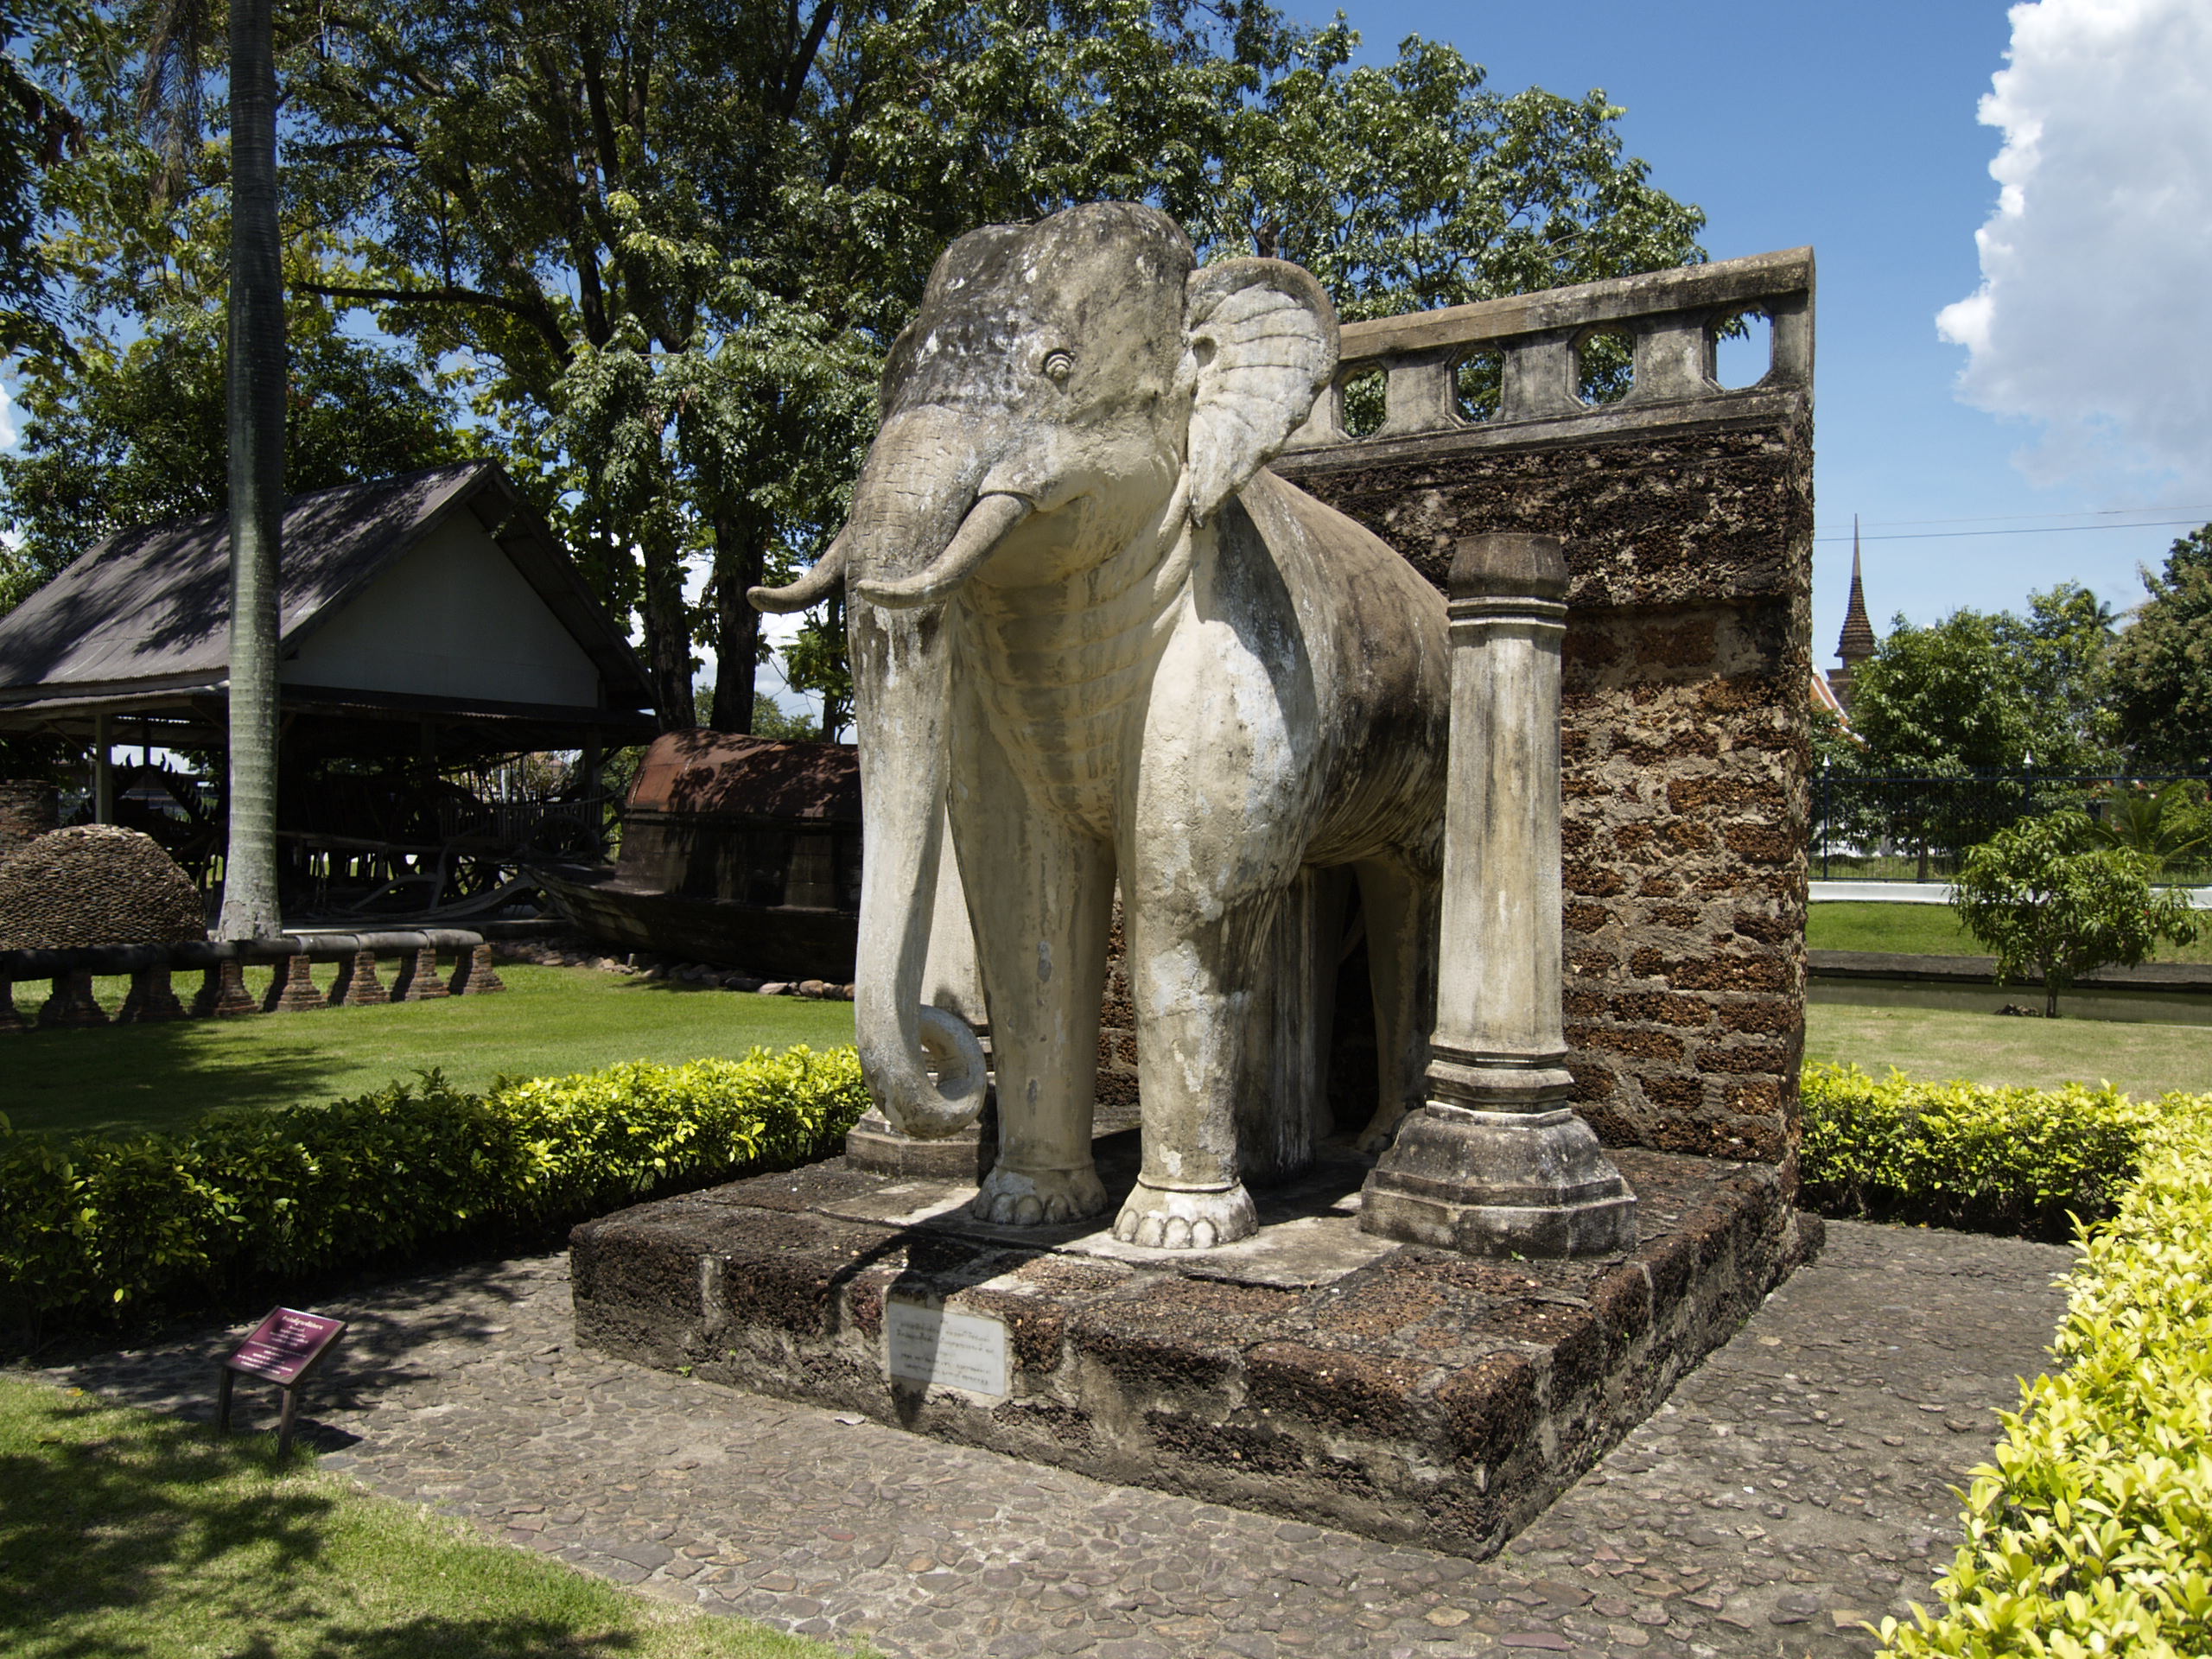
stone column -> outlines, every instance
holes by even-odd
[[[171,968],[165,965],[137,969],[132,975],[130,991],[115,1020],[119,1024],[151,1023],[185,1018],[186,1011],[175,993]]]
[[[207,967],[191,1012],[195,1018],[229,1018],[259,1014],[260,1007],[245,986],[241,962],[230,957]]]
[[[41,1028],[67,1028],[97,1027],[108,1025],[111,1020],[96,998],[90,972],[78,971],[53,976],[50,996],[41,1007],[36,1021]]]
[[[480,942],[473,947],[458,954],[449,983],[454,995],[476,995],[504,992],[507,988],[496,974],[490,944]]]
[[[1425,1106],[1408,1117],[1365,1185],[1360,1224],[1371,1233],[1478,1255],[1580,1255],[1626,1249],[1637,1242],[1636,1199],[1589,1128],[1567,1104],[1572,1088],[1561,1020],[1560,658],[1568,576],[1557,537],[1508,534],[1462,538],[1449,576],[1452,684],[1438,1004]]]
[[[310,958],[304,949],[286,958],[272,975],[271,985],[264,1003],[264,1012],[290,1012],[320,1010],[329,1006],[327,996],[314,984]]]
[[[329,1007],[384,1005],[391,1000],[378,976],[376,955],[372,950],[357,948],[350,958],[341,963],[339,978],[328,995]]]
[[[403,953],[389,999],[391,1002],[406,1002],[446,998],[450,993],[437,972],[435,948],[424,946]]]

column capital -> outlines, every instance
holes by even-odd
[[[1548,601],[1562,605],[1567,597],[1569,575],[1560,537],[1521,532],[1491,532],[1462,537],[1457,540],[1446,583],[1447,596],[1457,610],[1459,601],[1510,599]]]

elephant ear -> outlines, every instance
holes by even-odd
[[[1185,312],[1188,352],[1184,366],[1194,385],[1188,446],[1191,518],[1201,524],[1275,454],[1306,419],[1319,391],[1331,381],[1338,360],[1338,327],[1332,304],[1314,277],[1297,265],[1274,259],[1244,258],[1205,266],[1187,279]]]

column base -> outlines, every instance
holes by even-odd
[[[1637,1241],[1637,1198],[1586,1122],[1567,1108],[1524,1111],[1489,1111],[1433,1102],[1408,1117],[1363,1185],[1360,1226],[1371,1234],[1477,1255],[1580,1256],[1631,1249]]]
[[[872,1108],[849,1131],[845,1142],[846,1162],[858,1169],[900,1179],[925,1179],[980,1183],[995,1161],[997,1135],[995,1109],[988,1104],[979,1122],[947,1139],[926,1141],[906,1135],[892,1126],[880,1112]]]

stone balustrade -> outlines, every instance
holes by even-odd
[[[1294,452],[1529,422],[1618,414],[1646,407],[1751,398],[1781,389],[1809,394],[1813,371],[1813,252],[1802,248],[1342,326],[1339,372],[1289,446]],[[1716,342],[1732,320],[1750,313],[1765,316],[1771,327],[1771,365],[1756,385],[1732,392],[1715,379]],[[1580,393],[1582,354],[1594,337],[1627,335],[1632,353],[1632,384],[1617,402],[1593,406]],[[1465,360],[1488,352],[1502,359],[1497,410],[1487,420],[1472,421],[1461,412],[1457,376]],[[1384,416],[1377,430],[1354,435],[1344,426],[1344,388],[1378,370],[1385,376]]]
[[[0,952],[0,1033],[23,1030],[31,1023],[48,1028],[239,1015],[489,994],[504,990],[483,936],[464,929],[412,929],[361,932],[313,931],[268,941],[204,941]],[[130,975],[131,988],[121,1007],[111,1014],[95,999],[94,977]],[[51,992],[34,1014],[17,1010],[12,995],[16,983],[49,981]],[[197,970],[203,981],[189,1005],[179,1000],[170,982],[173,973]],[[248,965],[275,969],[264,996],[249,993],[243,975]],[[336,964],[338,971],[327,992],[312,977],[316,963]],[[388,987],[376,970],[379,959],[391,960],[395,969]],[[451,959],[446,976],[441,977],[438,959],[442,952]]]

